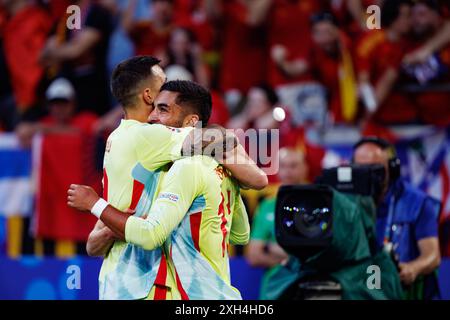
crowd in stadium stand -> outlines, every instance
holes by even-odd
[[[292,111],[292,123],[297,126],[307,123],[358,124],[400,124],[421,123],[445,126],[449,123],[448,109],[445,104],[450,96],[444,85],[449,81],[447,69],[450,64],[450,52],[447,47],[442,49],[423,64],[405,64],[405,56],[421,46],[443,27],[449,10],[438,1],[391,1],[369,0],[361,1],[263,0],[259,1],[181,0],[136,0],[122,1],[100,0],[58,1],[4,0],[2,4],[0,15],[2,85],[2,130],[12,130],[19,120],[35,119],[45,113],[44,91],[55,77],[65,77],[71,81],[77,92],[79,110],[89,110],[102,116],[114,106],[108,87],[108,57],[126,55],[120,45],[127,40],[132,44],[132,54],[148,54],[161,58],[164,67],[193,80],[213,90],[219,100],[224,98],[226,103],[218,103],[217,112],[231,113],[235,120],[246,121],[247,110],[240,110],[251,88],[260,85],[276,90],[280,104]],[[369,30],[366,23],[369,16],[365,9],[373,4],[382,6],[380,21],[381,29]],[[67,22],[71,14],[65,11],[73,3],[81,9],[81,29],[67,29]],[[372,88],[374,101],[370,101],[363,93],[368,84]],[[125,38],[116,37],[120,32]]]
[[[56,149],[69,156],[66,163],[80,161],[87,152],[80,146],[89,140],[90,164],[74,176],[73,169],[70,178],[88,184],[98,184],[100,180],[105,137],[117,126],[121,113],[109,90],[110,67],[132,55],[152,55],[160,58],[169,79],[183,78],[196,81],[210,90],[213,97],[213,113],[210,121],[231,128],[280,129],[281,147],[301,146],[303,157],[309,168],[304,181],[311,181],[320,170],[318,159],[324,154],[305,139],[305,129],[346,125],[357,126],[362,133],[377,134],[387,125],[432,125],[442,127],[450,126],[450,45],[441,47],[432,54],[419,56],[429,41],[448,26],[450,13],[447,1],[431,0],[350,0],[346,1],[308,0],[47,0],[0,0],[0,131],[16,133],[24,147],[30,147],[35,132],[65,132],[75,128],[83,133],[79,141],[50,141],[42,146],[42,158],[47,160]],[[369,30],[367,22],[372,13],[365,11],[370,4],[381,6],[380,29]],[[61,236],[38,225],[36,230],[42,239],[54,239]],[[67,10],[70,5],[78,5],[81,28],[69,28],[69,20],[76,24],[75,11]],[[54,200],[53,207],[40,206],[36,211],[72,210]],[[87,226],[81,234],[73,235],[72,239],[80,242],[80,249],[88,230]],[[55,193],[53,187],[40,191],[40,201]],[[47,165],[45,172],[58,169]],[[271,182],[278,182],[278,176],[272,175]]]

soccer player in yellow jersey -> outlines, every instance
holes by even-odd
[[[144,124],[153,108],[154,99],[165,80],[165,75],[157,64],[159,60],[146,56],[130,58],[118,65],[113,73],[111,84],[113,94],[122,105],[125,112],[125,118],[108,139],[104,162],[104,198],[120,210],[132,209],[136,211],[136,216],[140,216],[149,209],[153,201],[160,177],[165,171],[164,165],[179,158],[182,142],[191,129],[176,129],[158,125]],[[165,258],[161,249],[147,251],[137,246],[120,241],[119,237],[99,220],[88,240],[87,248],[89,255],[101,255],[105,257],[99,277],[99,295],[101,299],[111,299],[116,298],[133,299],[146,297],[164,263]],[[259,179],[245,182],[250,185],[261,183]],[[146,270],[143,274],[139,270]]]
[[[161,86],[165,81],[165,76],[162,70],[158,65],[158,60],[151,57],[138,57],[125,61],[117,66],[112,76],[112,91],[114,95],[124,108],[125,118],[108,138],[104,159],[103,184],[104,188],[103,197],[122,210],[129,209],[136,210],[138,205],[149,208],[153,199],[153,194],[161,174],[161,167],[173,160],[181,157],[181,144],[189,130],[172,130],[164,126],[148,125],[146,121],[152,109],[152,104]],[[94,242],[95,248],[95,241],[109,239],[102,242],[105,258],[99,276],[99,293],[101,298],[111,298],[117,295],[126,296],[119,291],[122,286],[121,279],[116,279],[114,273],[121,258],[125,256],[134,261],[134,256],[141,256],[154,265],[159,265],[161,260],[161,253],[156,251],[151,253],[145,252],[134,246],[129,246],[124,241],[119,241],[111,230],[98,221],[90,237]],[[87,250],[91,254],[96,254],[92,250],[92,242],[88,242]],[[134,267],[130,266],[127,271],[134,272]]]
[[[163,203],[165,199],[179,204],[179,208],[164,208],[161,212],[171,211],[179,215],[168,215],[163,219],[177,226],[169,225],[166,230],[175,229],[170,236],[164,235],[158,240],[169,239],[164,243],[169,249],[169,268],[175,266],[174,272],[178,293],[185,299],[237,299],[241,297],[230,284],[228,255],[227,251],[228,243],[241,244],[247,243],[249,235],[248,218],[240,196],[238,185],[218,163],[212,159],[202,156],[197,156],[176,161],[163,180],[157,203]],[[150,123],[160,123],[175,127],[194,125],[199,119],[205,126],[211,113],[211,98],[207,90],[192,82],[186,81],[172,81],[163,85],[155,103],[155,108],[149,118]],[[131,242],[151,249],[151,240],[145,238],[146,232],[141,239],[138,220],[136,231],[130,224],[129,233]],[[177,201],[177,194],[182,194],[186,203],[182,204]],[[186,117],[186,113],[191,114],[194,118]],[[178,226],[180,219],[182,223]]]
[[[163,246],[168,256],[167,268],[164,272],[167,287],[171,288],[170,296],[167,292],[161,292],[157,287],[153,295],[166,295],[162,298],[203,299],[241,299],[240,294],[230,283],[228,255],[227,251],[229,242],[237,244],[245,244],[249,237],[248,217],[239,194],[239,187],[226,170],[213,159],[205,156],[195,156],[176,161],[162,180],[159,194],[146,219],[127,215],[109,205],[101,216],[102,220],[123,239],[151,251]],[[205,89],[189,81],[172,81],[164,84],[155,102],[155,108],[150,117],[151,122],[175,126],[194,125],[199,119],[205,124],[211,112],[211,97]],[[80,210],[90,210],[99,197],[91,189],[75,185],[69,193],[69,203]]]

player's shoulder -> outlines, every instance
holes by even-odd
[[[174,128],[159,124],[153,124],[134,122],[129,128],[130,132],[135,135],[139,137],[157,139],[162,137],[166,137],[170,136],[170,133],[177,132],[182,132],[183,128]]]
[[[185,157],[174,162],[170,170],[174,174],[181,176],[186,176],[193,177],[200,184],[211,187],[214,186],[220,186],[224,178],[217,169],[222,167],[212,158],[205,156],[200,155],[196,155],[191,157]]]
[[[217,167],[218,164],[213,158],[201,155],[193,155],[195,156],[185,157],[180,159],[174,162],[173,167],[175,166],[177,168],[203,169],[202,172],[206,172],[208,168],[212,169],[216,167]]]
[[[143,123],[136,121],[131,121],[128,126],[129,130],[138,132],[153,131],[165,131],[169,130],[168,127],[165,126],[160,124],[155,124]]]

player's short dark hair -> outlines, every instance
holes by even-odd
[[[204,128],[207,124],[211,115],[212,107],[212,100],[211,95],[207,89],[196,83],[192,81],[182,80],[174,80],[166,82],[161,88],[161,91],[168,91],[178,93],[176,100],[176,103],[182,107],[187,107],[199,116],[199,120],[202,121],[202,125]]]
[[[390,27],[400,15],[400,9],[403,5],[412,6],[412,1],[410,0],[387,0],[389,1],[384,1],[384,3],[381,9],[381,24],[383,28]]]
[[[135,102],[138,87],[141,82],[152,76],[152,67],[160,62],[158,59],[150,56],[136,56],[121,62],[113,70],[111,78],[111,91],[116,100],[125,108],[132,106]]]

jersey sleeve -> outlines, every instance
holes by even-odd
[[[181,158],[181,152],[184,140],[193,128],[173,128],[157,124],[144,124],[137,128],[135,136],[136,136],[136,151],[138,160],[147,170],[154,170],[170,162]]]
[[[233,207],[234,207],[231,227],[230,234],[230,243],[237,245],[244,245],[248,243],[250,234],[250,227],[249,223],[248,216],[245,206],[239,192],[237,192]]]
[[[182,220],[189,209],[196,196],[200,194],[202,189],[202,185],[200,169],[196,163],[190,159],[175,162],[162,181],[161,190],[146,219],[144,219],[132,216],[128,218],[125,228],[125,237],[126,241],[140,246],[147,250],[152,250],[161,246]]]

